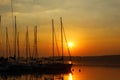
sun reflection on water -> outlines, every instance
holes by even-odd
[[[72,77],[72,73],[69,73],[69,80],[73,80]]]

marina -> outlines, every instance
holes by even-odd
[[[73,65],[71,61],[71,56],[69,48],[67,48],[68,50],[69,58],[69,62],[65,62],[64,60],[63,41],[64,37],[63,39],[64,36],[65,38],[66,43],[67,41],[65,34],[62,24],[62,18],[60,18],[61,28],[61,40],[62,50],[61,52],[62,56],[55,56],[55,46],[54,48],[55,44],[55,37],[54,24],[54,20],[52,20],[52,49],[53,47],[52,51],[53,55],[51,58],[51,59],[46,60],[40,59],[38,58],[37,41],[37,26],[34,27],[34,50],[32,55],[30,52],[30,48],[29,35],[28,26],[26,29],[26,57],[23,57],[23,59],[20,59],[20,55],[19,42],[19,32],[17,32],[17,28],[16,17],[15,15],[15,33],[14,33],[15,35],[14,40],[15,38],[14,47],[14,54],[13,56],[9,56],[9,48],[10,50],[9,45],[10,47],[9,42],[8,28],[6,26],[6,58],[2,57],[1,56],[0,67],[0,72],[5,72],[6,74],[6,72],[10,73],[10,72],[14,73],[18,72],[23,73],[35,72],[46,73],[54,73],[67,72],[71,72],[72,65]],[[30,56],[33,55],[35,56]]]

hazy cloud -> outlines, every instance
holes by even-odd
[[[38,16],[41,17],[45,17],[45,18],[49,16],[62,16],[67,18],[71,18],[73,21],[87,25],[86,24],[87,22],[88,26],[94,24],[92,25],[97,24],[99,26],[118,26],[120,21],[120,5],[120,0],[12,0],[13,3],[14,13],[19,14],[19,16],[28,18],[26,17],[36,18],[34,17],[38,18]],[[0,14],[2,14],[6,13],[11,12],[11,0],[0,0]],[[70,19],[69,20],[70,22]]]

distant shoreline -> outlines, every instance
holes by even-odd
[[[104,55],[102,56],[71,56],[72,61],[74,65],[85,66],[96,66],[111,67],[120,67],[120,55]],[[70,59],[70,57],[68,56],[64,56],[64,61],[68,62]],[[44,60],[52,60],[50,59],[54,57],[40,57]],[[58,59],[56,58],[61,58],[57,56],[54,58]],[[0,61],[2,61],[3,58],[2,57]]]
[[[111,67],[120,68],[120,64],[106,64],[94,63],[84,63],[86,62],[82,63],[84,62],[78,63],[74,63],[73,61],[75,67],[76,66],[82,66],[95,67]]]
[[[106,56],[88,56],[80,57],[82,56],[77,57],[76,55],[76,57],[72,57],[73,63],[76,63],[73,65],[86,66],[94,66],[107,67],[119,67],[120,69],[120,55],[108,55]]]

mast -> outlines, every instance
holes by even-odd
[[[63,52],[63,28],[62,17],[60,17],[61,29],[61,43],[62,51],[61,49],[62,53],[62,60],[64,64],[63,55],[64,57]]]
[[[16,38],[17,34],[17,30],[16,19],[16,15],[15,17],[15,25],[14,30],[15,28],[15,34],[14,32],[15,36],[15,37],[14,41],[15,39],[14,47],[14,58],[16,58],[16,44],[17,38],[16,40],[17,36]]]
[[[28,62],[28,28],[27,26],[26,37],[26,62]]]
[[[2,32],[1,27],[2,26],[1,15],[0,16],[0,36],[1,36]],[[2,49],[1,48],[2,48],[1,45],[2,42],[1,37],[0,37],[0,53]]]
[[[1,18],[1,14],[0,16],[0,29],[1,27],[2,21]]]
[[[38,56],[37,43],[37,26],[35,26],[34,29],[34,53],[36,59]]]
[[[14,37],[14,44],[13,42],[14,48],[14,56],[13,56],[16,60],[16,43],[17,39],[16,38],[17,32],[16,19],[16,15],[15,18],[15,25],[14,22],[13,16],[14,18],[14,16],[13,12],[14,14],[13,4],[13,0],[11,0],[11,7],[12,19],[12,25],[14,29],[14,33],[13,31]]]
[[[19,61],[20,55],[19,44],[19,33],[18,31],[17,38],[17,47],[18,59]]]
[[[32,56],[31,57],[30,42],[29,42],[29,38],[28,38],[28,49],[29,49],[29,57],[32,58]],[[29,36],[28,36],[29,37]]]
[[[8,50],[8,28],[6,26],[6,58],[8,58],[9,51]]]
[[[57,41],[56,34],[54,34],[55,38],[55,42],[58,54],[59,57],[60,55],[60,54]]]
[[[54,20],[52,18],[52,47],[53,59],[53,64],[55,60],[54,57]]]
[[[11,52],[10,41],[8,41],[9,52],[9,56],[11,56]]]

